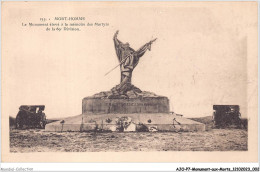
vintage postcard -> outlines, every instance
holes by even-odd
[[[258,162],[258,37],[257,2],[2,2],[2,109],[2,162]]]

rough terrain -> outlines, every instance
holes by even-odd
[[[155,97],[163,97],[165,96],[160,96],[148,91],[143,91],[137,87],[131,84],[127,84],[124,92],[118,92],[117,88],[119,85],[116,86],[111,89],[111,90],[103,92],[98,93],[93,95],[94,96],[90,96],[87,98],[105,99],[118,99],[139,98],[143,98],[150,97],[148,98]]]
[[[123,152],[130,151],[246,151],[248,148],[248,135],[246,130],[242,129],[214,129],[203,132],[137,132],[133,133],[131,132],[127,133],[113,132],[109,133],[79,132],[46,132],[43,130],[36,129],[22,130],[11,129],[10,134],[10,151],[13,152],[84,152],[125,151]]]

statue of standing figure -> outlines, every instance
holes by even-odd
[[[144,55],[147,50],[151,51],[151,44],[157,39],[150,41],[144,45],[136,51],[132,48],[130,47],[129,43],[125,43],[125,44],[118,40],[117,37],[119,31],[117,31],[114,36],[114,43],[117,56],[120,64],[121,76],[120,84],[113,88],[112,91],[114,95],[124,95],[126,92],[135,88],[131,83],[132,75],[132,73],[134,69],[137,65],[139,61],[140,57]],[[137,88],[137,93],[139,89]]]

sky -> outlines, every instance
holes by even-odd
[[[113,42],[113,34],[119,29],[118,39],[124,42],[129,42],[131,47],[136,50],[144,44],[154,38],[159,38],[152,46],[151,51],[146,52],[139,62],[133,73],[132,83],[142,90],[149,91],[170,98],[170,110],[188,117],[200,117],[213,115],[213,104],[233,104],[240,105],[242,117],[247,117],[247,104],[253,91],[248,90],[248,86],[255,88],[255,80],[249,80],[248,69],[257,70],[256,66],[249,66],[248,58],[256,58],[250,54],[258,40],[251,37],[257,32],[257,6],[253,3],[218,2],[198,3],[175,2],[169,3],[129,3],[109,2],[97,3],[78,2],[80,3],[61,2],[43,3],[39,6],[28,2],[16,8],[10,3],[4,3],[5,9],[2,20],[4,24],[2,30],[3,39],[2,50],[2,107],[7,116],[16,116],[20,105],[46,105],[45,112],[48,118],[67,117],[81,114],[83,98],[104,91],[108,91],[120,82],[120,69],[118,68],[105,77],[105,73],[118,64]],[[62,16],[85,17],[84,23],[92,23],[99,22],[110,23],[105,27],[81,27],[79,32],[67,31],[46,31],[45,27],[23,27],[21,23],[40,23],[40,18],[50,18],[50,22],[55,22],[53,17],[64,17]]]

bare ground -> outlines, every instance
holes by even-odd
[[[202,132],[152,132],[118,133],[112,132],[114,133],[74,132],[46,132],[42,130],[33,129],[29,130],[18,130],[12,129],[10,132],[10,151],[13,152],[97,152],[120,151],[124,152],[129,151],[246,151],[248,148],[248,135],[246,130],[240,129],[213,129],[208,131]]]

